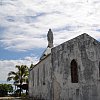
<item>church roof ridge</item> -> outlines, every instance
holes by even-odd
[[[83,33],[73,38],[62,43],[52,48],[52,49],[56,48],[65,43],[69,42],[74,41],[74,40],[79,38],[82,39],[85,37],[86,38],[90,38],[95,40],[95,43],[96,41],[99,45],[100,43],[100,42],[88,34],[87,33]]]

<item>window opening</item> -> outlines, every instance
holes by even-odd
[[[45,64],[43,67],[43,85],[45,85]]]
[[[71,82],[74,83],[78,83],[78,73],[77,62],[73,59],[71,62]]]

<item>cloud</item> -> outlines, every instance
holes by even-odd
[[[100,40],[100,0],[1,0],[0,3],[0,47],[1,47],[7,50],[20,52],[21,51],[26,51],[39,48],[45,48],[47,45],[47,41],[46,36],[49,28],[53,29],[54,37],[54,45],[57,45],[77,36],[83,33],[87,33],[93,37],[99,40]],[[23,59],[17,60],[0,60],[0,79],[5,81],[7,77],[7,73],[11,70],[15,70],[15,65],[18,64],[25,64],[29,66],[31,62],[37,62],[38,58],[33,56],[28,56]]]
[[[55,40],[55,44],[59,44],[63,42],[60,41],[65,41],[71,38],[73,37],[71,36],[76,36],[85,32],[88,32],[88,34],[98,39],[100,36],[99,29],[100,23],[100,1],[98,0],[91,0],[93,1],[87,0],[61,0],[49,0],[51,1],[45,0],[20,0],[3,0],[0,4],[1,4],[0,11],[0,25],[2,25],[0,28],[0,34],[3,33],[5,34],[1,36],[0,44],[5,48],[5,49],[17,51],[25,51],[30,50],[34,48],[42,48],[46,47],[47,44],[46,39],[46,35],[49,28],[53,28],[52,29],[54,33]]]
[[[16,71],[18,70],[14,67],[17,65],[28,65],[26,66],[30,67],[31,63],[36,64],[38,62],[38,58],[33,56],[34,57],[25,57],[24,59],[16,60],[0,60],[0,82],[8,80],[7,79],[8,73],[11,71]]]

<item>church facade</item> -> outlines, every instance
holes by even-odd
[[[53,47],[53,34],[51,30],[49,30],[48,33],[48,46],[41,57],[39,62],[30,70],[29,81],[29,96],[32,98],[37,98],[47,100],[100,100],[100,43],[96,40],[90,36],[85,33],[77,37],[63,43],[55,47]]]

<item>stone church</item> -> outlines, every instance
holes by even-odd
[[[100,45],[99,41],[96,40],[87,34],[85,33],[74,38],[59,45],[55,47],[53,47],[53,34],[50,28],[47,35],[48,43],[48,45],[46,49],[43,53],[41,57],[40,56],[40,60],[31,70],[30,68],[29,81],[29,94],[30,98],[36,98],[46,100],[100,100]]]

